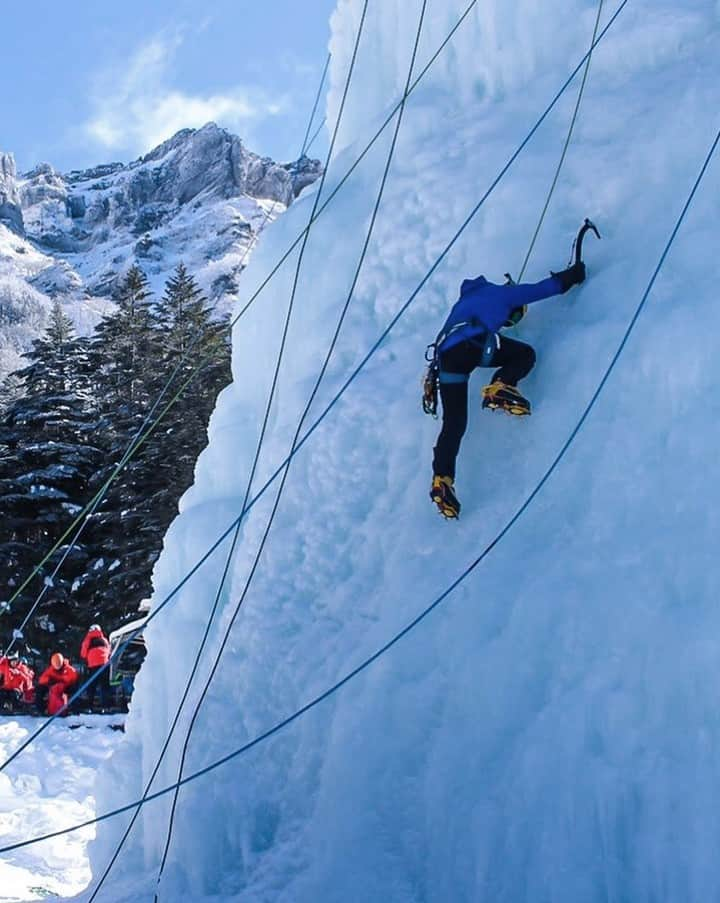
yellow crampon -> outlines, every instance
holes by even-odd
[[[506,384],[498,380],[484,387],[482,391],[483,402],[481,407],[493,410],[502,410],[509,414],[517,416],[531,415],[531,409],[529,401],[520,394],[516,387]]]
[[[436,504],[440,513],[447,519],[457,519],[459,515],[461,506],[454,492],[453,481],[450,477],[435,475],[433,479],[430,495],[431,500]]]

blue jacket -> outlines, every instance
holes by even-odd
[[[534,284],[498,285],[487,281],[484,276],[463,280],[460,291],[460,297],[453,307],[440,333],[441,340],[437,349],[445,351],[465,340],[479,336],[487,332],[497,332],[508,319],[513,310],[523,305],[528,304],[562,293],[562,286],[558,277],[552,276]],[[453,327],[458,327],[449,335]],[[447,336],[443,341],[442,336]]]

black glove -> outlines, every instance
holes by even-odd
[[[573,285],[580,284],[586,279],[586,269],[584,263],[581,261],[564,270],[559,272],[551,272],[551,275],[559,279],[561,284],[561,292],[565,294]]]

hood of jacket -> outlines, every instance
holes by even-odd
[[[460,289],[460,295],[461,297],[474,290],[488,283],[486,278],[482,275],[481,275],[473,279],[465,279],[462,283]]]

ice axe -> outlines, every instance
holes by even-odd
[[[589,218],[585,218],[584,222],[573,242],[571,253],[571,257],[568,266],[582,262],[582,247],[584,238],[588,231],[592,231],[598,239],[602,238],[596,226]],[[505,280],[504,284],[511,286],[517,284],[510,273],[504,273]]]
[[[573,243],[569,266],[576,265],[582,262],[582,247],[584,238],[588,231],[592,231],[598,239],[601,239],[601,235],[593,222],[586,217]],[[574,262],[573,258],[574,253]]]

